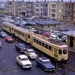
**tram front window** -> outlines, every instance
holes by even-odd
[[[62,54],[62,50],[59,50],[59,54]]]
[[[67,50],[63,50],[63,54],[67,54]]]

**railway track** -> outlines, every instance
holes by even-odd
[[[71,70],[75,72],[75,66],[69,63],[65,63],[67,64],[62,64],[62,65]]]
[[[61,74],[56,71],[55,70],[55,75],[63,75]]]

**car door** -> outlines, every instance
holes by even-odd
[[[17,60],[19,65],[21,65],[21,60],[19,56]]]
[[[39,63],[41,68],[44,68],[44,65],[42,61],[40,59]]]
[[[29,50],[28,52],[27,50],[25,54],[29,57]]]
[[[18,46],[18,50],[21,51],[21,49],[19,45]]]

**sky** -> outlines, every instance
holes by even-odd
[[[45,1],[43,0],[24,0],[27,1]],[[6,2],[7,0],[0,0],[0,2]],[[45,0],[48,1],[58,1],[56,0]],[[23,1],[21,0],[14,0],[17,1]],[[71,1],[69,0],[63,0],[64,1]],[[13,0],[8,0],[10,1],[11,1]],[[75,0],[71,0],[74,1],[75,1]],[[58,0],[60,1],[62,1],[60,0]]]

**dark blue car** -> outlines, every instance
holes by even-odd
[[[51,63],[49,59],[45,57],[41,57],[36,59],[36,64],[40,67],[46,71],[54,71],[55,70],[55,66]]]
[[[27,48],[26,47],[23,43],[19,43],[15,44],[16,51],[17,49],[19,52],[23,52],[26,51]]]

